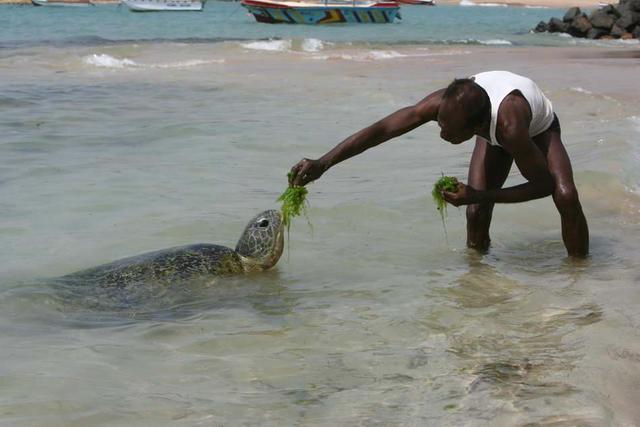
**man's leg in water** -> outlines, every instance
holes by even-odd
[[[546,156],[550,172],[554,179],[555,185],[553,199],[561,217],[562,237],[569,256],[582,257],[587,256],[589,248],[589,233],[586,219],[583,213],[573,178],[571,162],[561,140],[561,132],[557,117],[550,129],[535,137],[534,140]]]
[[[476,142],[469,167],[468,184],[475,189],[480,190],[497,189],[501,188],[507,177],[513,161],[511,155],[501,148],[489,144],[487,140],[478,136]],[[467,219],[467,247],[486,252],[490,244],[489,230],[494,203],[468,205],[466,213]]]

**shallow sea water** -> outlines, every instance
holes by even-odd
[[[603,56],[635,46],[493,47],[464,44],[353,44],[294,36],[290,38],[205,42],[172,41],[14,45],[0,49],[0,258],[0,425],[38,426],[203,426],[362,425],[390,426],[637,425],[640,384],[638,236],[640,217],[639,133],[637,59]],[[591,257],[584,261],[567,260],[560,236],[559,217],[550,200],[496,207],[492,229],[493,247],[485,256],[466,251],[464,211],[450,208],[447,222],[448,244],[429,192],[440,172],[464,178],[473,143],[452,146],[438,139],[437,126],[430,124],[335,167],[309,188],[311,231],[302,219],[293,223],[290,246],[275,269],[262,274],[105,297],[53,285],[50,278],[133,254],[190,243],[211,242],[233,247],[248,219],[261,210],[277,207],[275,200],[286,187],[286,170],[303,156],[317,157],[351,133],[447,84],[451,79],[491,68],[512,70],[533,77],[555,103],[591,233]],[[508,184],[523,180],[513,169]]]

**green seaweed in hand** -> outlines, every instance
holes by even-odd
[[[288,187],[276,201],[282,202],[281,212],[283,224],[287,230],[287,244],[289,241],[289,235],[291,222],[293,218],[302,214],[308,219],[306,209],[308,205],[306,201],[307,189],[303,186],[292,185],[290,183]],[[289,182],[291,182],[291,172],[288,173]],[[308,221],[310,226],[311,226],[310,222]]]
[[[438,179],[434,185],[432,191],[432,196],[436,204],[437,208],[440,213],[443,225],[445,236],[448,240],[447,236],[445,220],[446,212],[446,202],[442,195],[442,191],[453,192],[457,192],[458,188],[458,181],[455,177],[445,176],[442,173],[442,177]]]

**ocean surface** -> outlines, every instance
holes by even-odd
[[[528,31],[539,21],[562,15],[564,10],[473,6],[402,7],[402,21],[391,25],[279,26],[255,23],[239,4],[210,2],[203,13],[136,14],[115,5],[68,9],[0,6],[0,372],[0,426],[640,426],[640,160],[640,91],[637,42],[592,42]],[[266,273],[102,299],[90,287],[71,290],[56,286],[52,278],[124,257],[183,244],[207,242],[234,247],[247,221],[260,211],[279,207],[275,200],[286,187],[286,171],[302,157],[318,157],[353,132],[461,77],[491,69],[507,69],[533,78],[555,104],[591,234],[591,256],[585,261],[568,260],[560,235],[560,219],[550,199],[495,207],[490,253],[482,255],[465,250],[465,210],[448,208],[447,237],[429,192],[441,173],[465,179],[473,142],[453,146],[439,139],[437,125],[431,123],[334,167],[308,188],[310,228],[303,218],[293,222],[289,246],[276,268]],[[523,181],[515,166],[506,185]]]

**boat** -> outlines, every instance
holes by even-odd
[[[431,6],[435,6],[435,0],[395,0],[402,4],[418,5]]]
[[[81,6],[87,6],[96,5],[90,0],[31,0],[34,6],[70,6],[74,7]]]
[[[310,2],[270,0],[242,0],[241,5],[247,9],[258,22],[269,23],[312,24],[347,23],[392,23],[396,18],[400,19],[399,12],[400,5],[396,0],[388,1],[383,0],[358,1],[354,0],[350,1],[330,0]]]
[[[139,12],[162,11],[202,11],[206,0],[121,0],[121,2],[127,6],[131,11]]]

